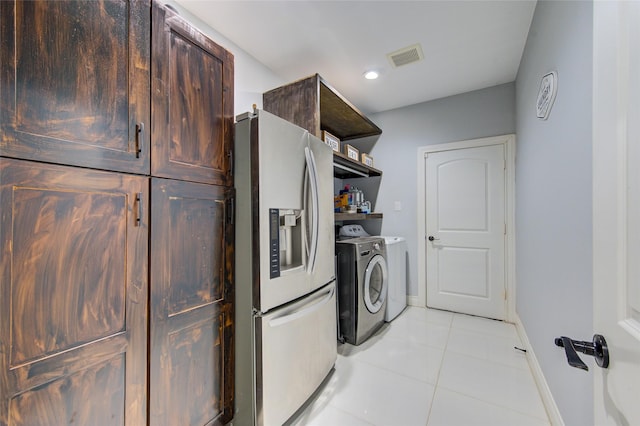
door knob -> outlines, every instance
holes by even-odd
[[[439,240],[439,238],[435,238],[434,236],[428,236],[428,240],[432,242],[432,241],[437,240]]]
[[[603,368],[608,368],[609,362],[609,356],[608,347],[605,339],[602,335],[596,334],[593,337],[592,342],[573,340],[567,337],[563,336],[555,339],[555,346],[564,347],[568,363],[573,367],[588,371],[588,367],[581,359],[576,352],[578,352],[595,357],[597,365]]]

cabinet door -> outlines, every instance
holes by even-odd
[[[151,187],[151,279],[150,421],[150,425],[188,425],[221,424],[228,422],[233,416],[234,355],[233,335],[234,329],[233,258],[233,190],[222,187],[181,181],[152,178]]]
[[[0,425],[49,425],[78,424],[141,425],[146,423],[147,391],[147,286],[148,224],[146,209],[148,197],[148,178],[0,158],[0,198],[2,209],[0,220]]]
[[[64,164],[145,174],[149,172],[149,146],[148,142],[149,98],[150,5],[148,0],[101,0],[93,1],[0,1],[0,37],[1,43],[0,70],[0,155]]]
[[[152,15],[154,31],[152,37],[152,73],[154,77],[152,83],[152,175],[177,179],[231,186],[233,182],[231,174],[233,142],[233,55],[213,42],[174,12],[154,2]]]

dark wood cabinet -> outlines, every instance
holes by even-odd
[[[0,226],[1,261],[0,304],[0,425],[95,424],[102,422],[115,425],[140,425],[145,423],[147,402],[147,377],[148,207],[149,191],[147,178],[136,176],[0,158],[0,199],[2,207]]]
[[[148,174],[150,165],[148,128],[150,117],[149,87],[150,35],[149,0],[113,1],[100,0],[95,2],[77,1],[0,1],[0,38],[2,45],[0,60],[0,155],[40,161],[143,174]]]
[[[233,182],[231,175],[233,142],[233,55],[212,41],[188,22],[171,10],[154,3],[153,10],[152,69],[153,78],[152,85],[152,158],[152,175],[170,178],[230,186]]]
[[[151,187],[152,200],[151,257],[150,270],[151,294],[150,425],[196,425],[225,423],[233,417],[234,362],[233,349],[234,311],[233,270],[234,253],[233,202],[233,188],[172,180],[152,178]]]
[[[233,156],[233,56],[208,38],[176,13],[154,1],[152,12],[152,131],[151,185],[152,189],[150,283],[150,425],[179,425],[225,424],[233,418],[234,382],[233,208],[233,178],[231,171]]]
[[[0,1],[0,220],[0,425],[218,425],[231,421],[234,404],[234,333],[233,124],[233,57],[164,5],[147,0],[43,1]]]

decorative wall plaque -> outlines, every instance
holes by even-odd
[[[537,117],[542,120],[547,120],[556,97],[557,87],[557,71],[553,71],[542,77],[536,104]]]

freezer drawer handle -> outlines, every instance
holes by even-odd
[[[568,337],[563,336],[555,339],[555,346],[564,347],[568,363],[573,367],[588,371],[588,366],[581,360],[576,351],[580,352],[586,355],[594,356],[597,365],[603,368],[608,368],[609,362],[609,353],[607,343],[605,339],[602,335],[596,334],[593,337],[592,342],[572,340]]]
[[[328,290],[325,296],[320,298],[320,300],[315,301],[310,304],[293,311],[274,318],[269,321],[269,326],[273,327],[277,327],[296,320],[300,318],[310,314],[320,308],[331,300],[335,292],[335,286]]]

